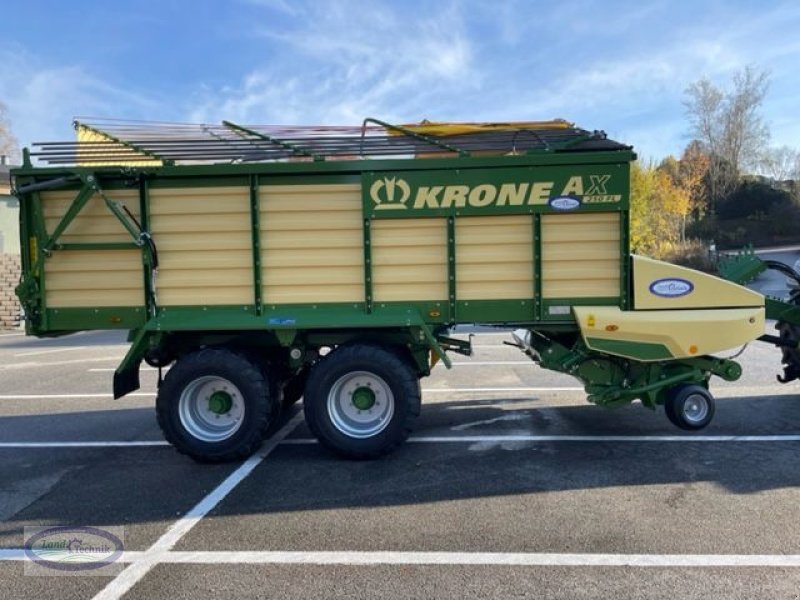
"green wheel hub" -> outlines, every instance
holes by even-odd
[[[359,410],[370,410],[375,405],[376,401],[375,391],[368,387],[359,387],[353,392],[352,401],[354,406]]]
[[[209,398],[208,403],[208,407],[211,412],[219,415],[228,413],[231,409],[233,404],[233,399],[226,391],[215,391]]]
[[[337,379],[329,389],[327,401],[327,411],[332,425],[339,433],[354,439],[368,439],[378,435],[390,425],[395,412],[395,400],[391,387],[383,378],[371,371],[349,371]]]

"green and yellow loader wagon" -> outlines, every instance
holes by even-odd
[[[449,368],[448,352],[471,354],[470,342],[450,334],[455,325],[476,323],[516,328],[511,342],[541,366],[582,380],[590,402],[611,407],[638,400],[649,409],[662,405],[676,426],[693,431],[707,425],[715,412],[709,378],[738,379],[740,364],[714,355],[760,338],[784,348],[787,380],[798,376],[799,308],[712,276],[629,253],[630,147],[563,121],[479,124],[428,123],[399,127],[368,118],[360,127],[246,127],[227,122],[217,125],[152,124],[118,121],[76,122],[77,141],[37,143],[13,175],[20,206],[23,276],[17,291],[25,311],[28,334],[52,337],[82,330],[128,329],[131,347],[113,376],[116,399],[138,389],[141,362],[160,368],[156,413],[164,435],[179,451],[202,461],[234,460],[252,454],[283,407],[303,397],[306,422],[321,444],[344,456],[367,459],[387,453],[407,438],[421,409],[420,381],[440,361]],[[723,266],[727,277],[740,282],[769,266],[748,253]],[[779,320],[780,336],[764,336],[766,318]]]

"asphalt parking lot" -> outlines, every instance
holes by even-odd
[[[781,355],[772,347],[753,343],[740,358],[746,374],[736,383],[716,383],[717,418],[705,431],[691,435],[673,428],[664,415],[633,406],[610,412],[587,404],[577,381],[539,369],[513,348],[502,346],[506,334],[478,334],[474,358],[458,357],[452,371],[439,366],[423,384],[423,411],[411,440],[391,456],[372,462],[349,462],[330,455],[313,441],[295,407],[260,453],[242,465],[196,465],[164,444],[152,408],[157,374],[146,370],[141,391],[117,402],[110,399],[111,373],[127,349],[122,334],[80,334],[57,340],[34,340],[15,333],[0,336],[0,597],[5,598],[263,598],[800,598],[800,387],[775,382]],[[24,575],[23,527],[32,525],[123,526],[126,570],[116,577],[47,577]]]

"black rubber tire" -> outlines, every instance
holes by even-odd
[[[715,401],[710,392],[704,386],[693,384],[677,386],[671,390],[665,403],[665,413],[672,424],[679,428],[690,431],[694,431],[702,429],[708,425],[714,417],[715,409]],[[692,418],[686,411],[687,407],[691,401],[705,402],[705,412],[697,418]]]
[[[374,344],[352,344],[337,348],[316,364],[310,372],[304,395],[304,408],[306,423],[313,434],[323,446],[343,457],[354,459],[372,459],[388,454],[407,439],[411,432],[415,419],[419,416],[421,405],[421,391],[419,381],[407,362],[390,349]],[[383,380],[388,386],[394,398],[394,411],[387,424],[380,433],[364,438],[353,437],[337,427],[328,410],[328,396],[336,382],[351,372],[367,372]]]
[[[272,421],[278,417],[279,409],[264,371],[256,366],[245,356],[226,349],[208,348],[184,356],[169,370],[159,390],[156,402],[156,417],[165,438],[180,452],[199,462],[225,462],[238,460],[248,457],[259,447]],[[218,442],[209,442],[194,436],[182,423],[179,406],[182,393],[193,382],[205,376],[217,376],[226,379],[238,388],[244,403],[244,414],[239,429],[228,438]]]
[[[286,380],[282,388],[282,405],[285,410],[297,402],[303,397],[309,376],[310,372],[310,367],[303,367],[299,372]]]

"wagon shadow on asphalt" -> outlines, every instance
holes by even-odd
[[[591,442],[468,441],[430,444],[411,441],[383,459],[362,462],[339,459],[317,444],[281,445],[220,507],[220,514],[237,515],[431,503],[473,498],[630,486],[710,482],[736,494],[752,494],[767,490],[800,486],[800,466],[796,460],[798,442],[692,443],[690,433],[685,443]],[[169,520],[190,508],[238,465],[198,465],[167,447],[141,448],[2,449],[0,511],[0,546],[18,545],[24,524],[88,522],[125,525]],[[536,407],[534,398],[522,399],[471,400],[426,404],[414,437],[518,434],[537,435],[680,435],[661,414],[651,414],[634,405],[610,412],[593,406]],[[0,431],[7,432],[0,441],[56,441],[128,439],[159,439],[152,408],[0,417]],[[721,399],[715,421],[702,435],[795,434],[800,422],[800,405],[791,395]],[[9,497],[28,497],[26,505],[8,506]],[[310,437],[303,424],[291,437],[302,440]],[[519,408],[526,402],[535,406]]]

